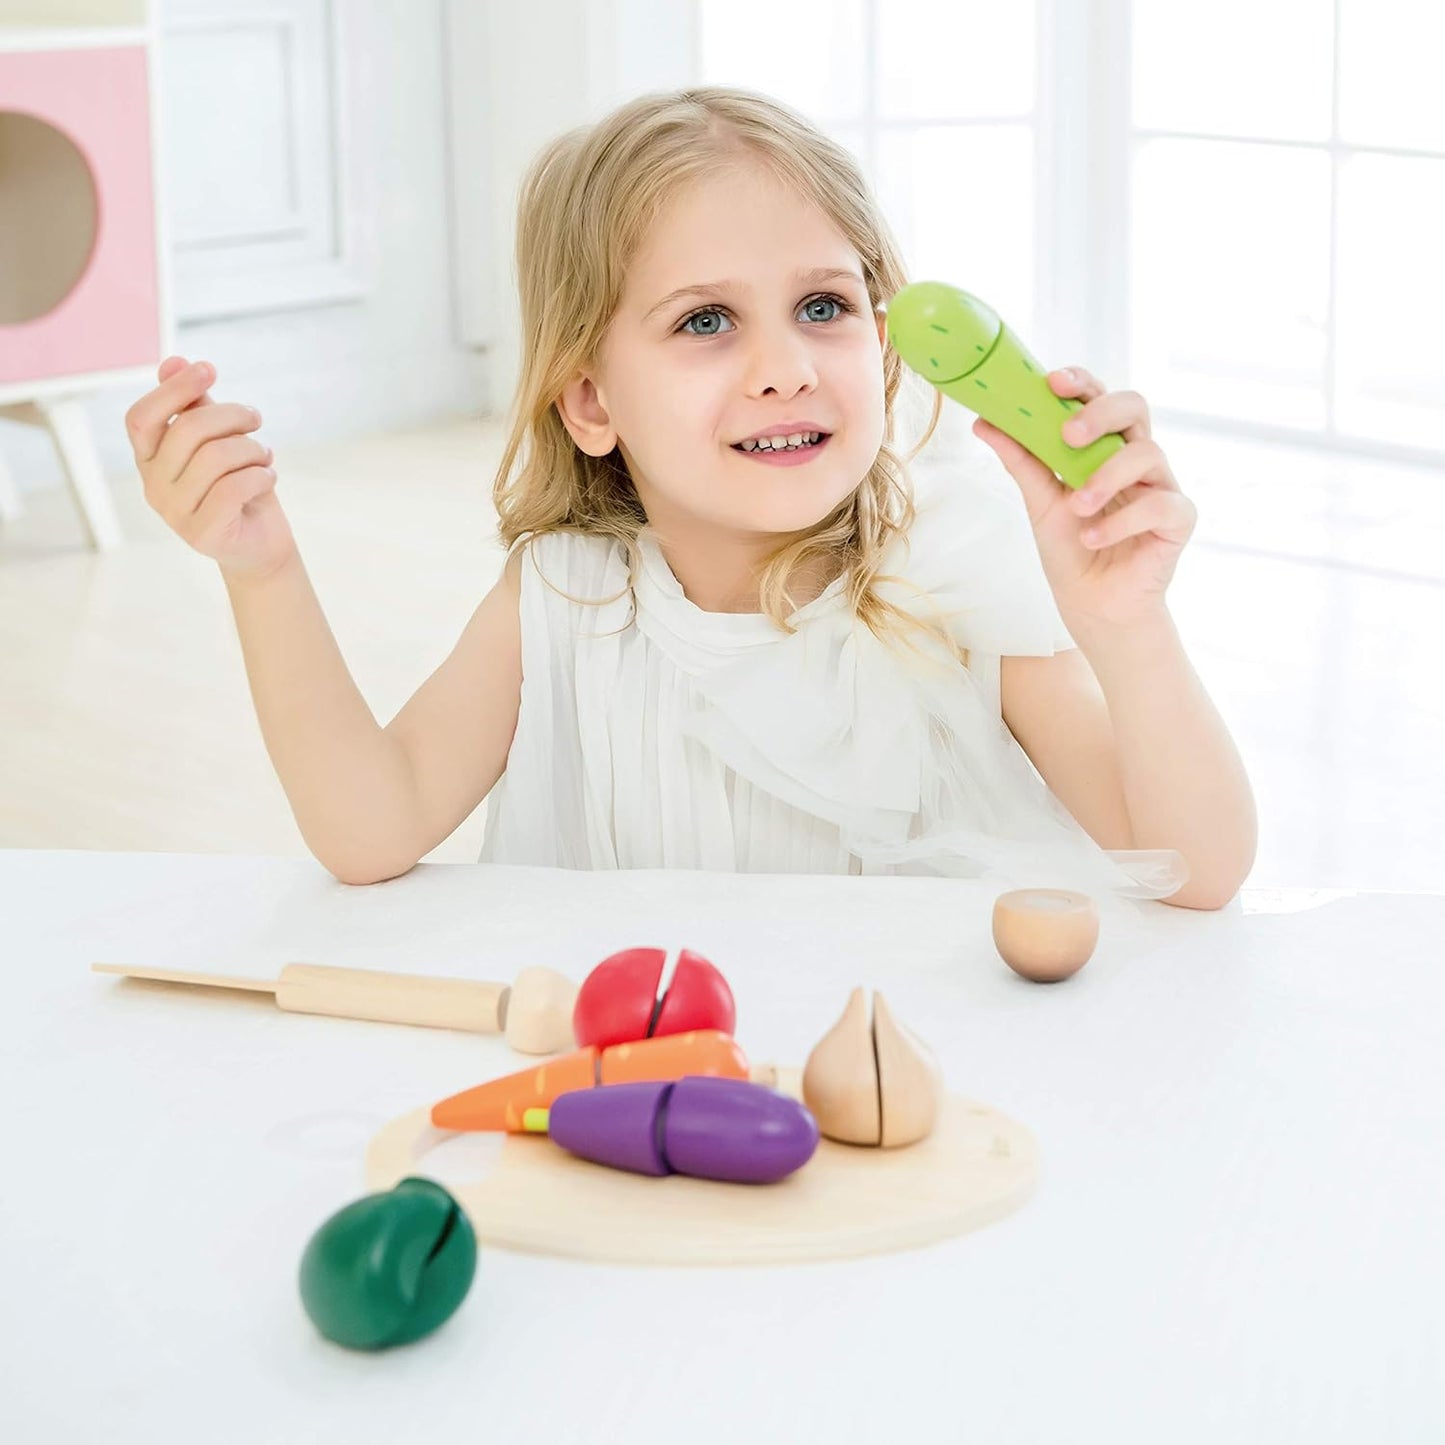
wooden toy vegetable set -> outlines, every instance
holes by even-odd
[[[578,987],[555,969],[524,968],[510,986],[290,964],[275,982],[96,964],[96,971],[183,983],[274,992],[279,1006],[298,1011],[499,1033],[518,1051],[554,1055],[543,1062],[472,1086],[394,1120],[375,1134],[366,1154],[368,1193],[325,1221],[305,1249],[298,1278],[303,1305],[323,1336],[355,1349],[378,1349],[419,1339],[444,1322],[466,1297],[475,1271],[478,1239],[505,1247],[636,1264],[765,1263],[855,1255],[916,1245],[974,1229],[1015,1209],[1033,1188],[1038,1152],[1027,1129],[980,1103],[949,1094],[932,1050],[893,1015],[883,994],[854,989],[837,1021],[815,1040],[802,1069],[750,1062],[735,1036],[735,999],[720,969],[685,949],[665,984],[666,952],[635,947],[600,961]],[[1085,895],[1034,889],[1005,894],[994,905],[994,939],[1002,957],[1023,977],[1055,982],[1082,967],[1097,942],[1097,909]],[[460,1130],[507,1135],[485,1179],[448,1188],[418,1173],[422,1154]]]

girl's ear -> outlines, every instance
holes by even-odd
[[[605,405],[592,379],[584,373],[580,373],[563,388],[556,405],[564,425],[581,451],[595,457],[607,456],[617,445],[617,433],[611,425]]]

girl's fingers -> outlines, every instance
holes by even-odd
[[[1065,441],[1074,447],[1083,446],[1108,433],[1120,434],[1128,441],[1149,440],[1152,434],[1149,411],[1145,399],[1136,391],[1106,393],[1090,401],[1063,425],[1062,434]]]
[[[172,489],[173,505],[182,517],[193,512],[218,478],[228,473],[254,466],[264,466],[269,462],[269,449],[252,436],[229,434],[208,441],[199,447],[177,479]]]
[[[1048,378],[1057,394],[1087,401],[1105,393],[1106,389],[1101,382],[1083,367],[1071,367],[1050,372]]]
[[[219,403],[203,407],[189,408],[172,422],[155,459],[162,474],[171,479],[176,479],[192,459],[209,442],[222,437],[253,432],[262,424],[262,418],[255,408],[239,403]]]
[[[1081,543],[1091,550],[1101,550],[1137,535],[1153,533],[1162,539],[1182,546],[1192,533],[1197,519],[1197,509],[1181,492],[1143,491],[1126,505],[1091,524],[1081,535]]]
[[[161,379],[165,380],[185,369],[189,364],[185,357],[172,357],[163,362]],[[207,391],[197,399],[188,403],[184,410],[190,410],[196,407],[214,404],[213,399]]]
[[[1129,441],[1093,473],[1086,486],[1069,498],[1069,506],[1079,516],[1091,516],[1129,486],[1140,483],[1157,488],[1178,489],[1165,455],[1158,443],[1152,440]]]
[[[170,419],[205,397],[206,389],[214,379],[215,371],[207,362],[175,368],[160,385],[140,398],[126,413],[125,422],[137,463],[144,466],[154,458],[165,436]]]
[[[1126,441],[1149,440],[1152,434],[1148,404],[1142,395],[1134,391],[1109,392],[1096,378],[1081,368],[1073,368],[1079,379],[1071,380],[1066,372],[1051,372],[1049,379],[1057,394],[1081,399],[1085,404],[1061,426],[1063,439],[1073,447],[1083,446],[1108,433],[1121,434]]]
[[[186,412],[200,406],[215,406],[215,401],[210,392],[202,392],[195,402],[187,402],[185,408]],[[175,368],[179,371],[187,364],[184,357],[175,357],[182,365]]]

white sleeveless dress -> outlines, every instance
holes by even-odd
[[[569,532],[543,534],[527,543],[519,587],[523,681],[518,722],[504,774],[490,795],[480,861],[593,869],[681,868],[780,873],[928,874],[988,879],[1007,887],[1059,887],[1136,899],[1167,897],[1187,880],[1187,864],[1176,850],[1103,851],[1043,783],[1000,715],[1000,660],[1003,655],[1049,656],[1075,645],[1054,605],[1018,488],[980,468],[921,498],[910,537],[885,567],[908,581],[883,585],[888,598],[922,615],[939,606],[970,655],[967,669],[936,647],[931,668],[889,649],[849,614],[841,578],[790,617],[798,631],[785,634],[763,614],[707,613],[686,598],[651,532],[644,529],[633,611],[624,552],[610,540]]]

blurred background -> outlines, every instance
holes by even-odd
[[[1445,17],[1413,0],[1016,0],[550,0],[528,6],[483,0],[0,0],[0,183],[0,846],[306,854],[256,727],[228,605],[215,566],[174,537],[144,503],[122,419],[170,351],[217,365],[216,398],[255,404],[276,457],[281,497],[342,650],[377,717],[386,722],[445,656],[501,564],[489,497],[518,361],[512,235],[519,178],[542,143],[641,92],[713,81],[761,89],[797,106],[859,156],[915,275],[954,281],[990,301],[1048,366],[1083,363],[1114,389],[1139,389],[1199,522],[1169,595],[1188,650],[1246,757],[1259,801],[1262,843],[1250,885],[1438,891],[1445,886],[1445,687],[1439,678],[1445,605],[1445,366],[1434,346],[1445,325],[1437,251],[1445,226]],[[86,47],[144,49],[143,101],[121,112],[151,122],[160,348],[72,372],[53,365],[27,399],[24,352],[78,281],[104,211],[61,127],[39,123],[14,61]],[[972,449],[971,415],[952,405],[925,462],[941,473]],[[475,860],[481,809],[429,858]],[[136,219],[150,192],[110,213]]]

